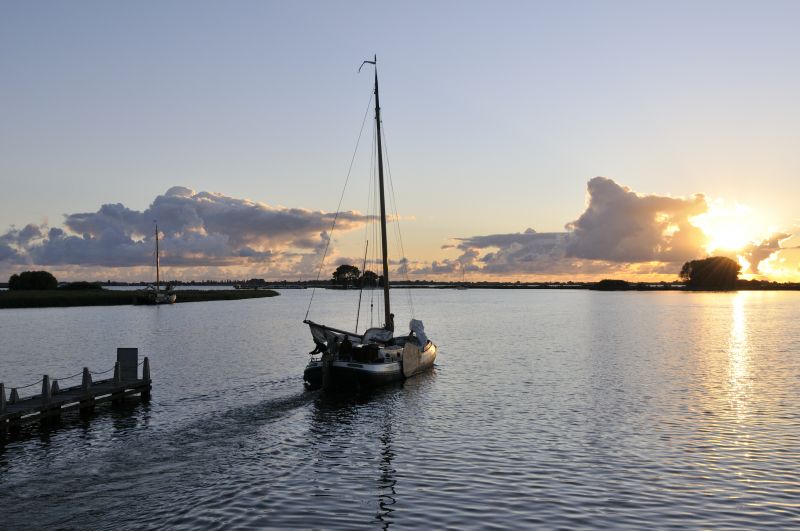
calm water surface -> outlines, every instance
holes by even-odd
[[[0,528],[98,529],[311,527],[320,528],[529,528],[535,525],[550,528],[717,528],[790,527],[800,525],[800,343],[796,331],[800,293],[754,292],[727,294],[562,292],[542,290],[414,290],[414,308],[441,349],[434,372],[366,396],[329,398],[303,389],[301,375],[312,343],[302,321],[311,291],[286,289],[278,298],[148,307],[0,310],[0,380],[11,386],[37,380],[44,371],[55,377],[75,374],[84,364],[101,371],[113,365],[117,346],[136,346],[151,359],[154,382],[153,401],[120,409],[102,408],[88,423],[70,414],[55,431],[32,429],[0,449]],[[318,291],[310,318],[352,328],[355,292]],[[396,291],[398,323],[409,317],[405,291]]]

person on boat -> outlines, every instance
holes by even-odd
[[[352,344],[348,337],[345,336],[339,348],[339,358],[347,360],[351,358],[353,349]]]
[[[324,352],[328,349],[327,348],[325,344],[315,338],[313,338],[313,340],[315,344],[315,349],[308,353],[312,355]]]

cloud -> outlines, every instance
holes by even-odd
[[[589,180],[586,210],[575,220],[566,224],[564,232],[537,232],[529,227],[524,232],[485,235],[457,238],[441,248],[457,248],[462,253],[457,258],[434,261],[415,269],[414,274],[450,275],[460,272],[462,266],[469,271],[504,278],[519,276],[537,276],[587,278],[608,275],[641,275],[658,278],[675,277],[682,262],[704,255],[707,238],[702,231],[691,223],[692,218],[707,211],[708,205],[704,196],[699,194],[687,199],[667,196],[638,194],[608,178],[597,177]]]
[[[291,271],[299,265],[319,264],[319,256],[328,242],[329,231],[334,214],[299,208],[273,207],[263,203],[209,192],[196,192],[188,188],[175,186],[155,198],[150,206],[143,211],[133,210],[120,203],[102,205],[97,211],[65,215],[63,228],[31,225],[19,230],[12,228],[0,237],[0,261],[20,261],[43,266],[85,266],[103,268],[120,268],[152,265],[154,249],[154,219],[159,221],[163,265],[179,267],[209,267],[242,266],[250,264],[271,265],[283,271]],[[338,214],[336,231],[348,231],[363,225],[369,218],[357,212],[349,211]]]
[[[588,182],[588,205],[583,214],[576,220],[566,225],[571,232],[565,253],[570,257],[618,262],[638,262],[661,261],[672,262],[685,261],[696,257],[708,241],[702,230],[691,224],[690,219],[707,211],[709,206],[701,193],[690,199],[653,195],[640,195],[608,178],[596,177]]]
[[[276,207],[255,201],[175,186],[155,198],[147,209],[139,211],[118,203],[103,204],[97,211],[66,214],[62,226],[28,224],[20,229],[13,227],[0,236],[0,265],[7,269],[42,266],[71,278],[109,278],[135,280],[150,277],[153,260],[154,220],[158,219],[161,236],[162,260],[172,278],[240,278],[249,275],[271,278],[314,278],[327,247],[332,244],[329,230],[335,214],[307,209]],[[431,261],[400,260],[391,262],[392,278],[427,277],[460,278],[465,271],[474,280],[478,274],[499,279],[589,279],[609,277],[673,280],[685,261],[705,256],[708,238],[692,220],[709,211],[709,203],[701,193],[688,198],[638,193],[607,178],[597,177],[588,181],[586,208],[559,232],[538,232],[531,228],[522,231],[455,238],[441,246],[443,256]],[[796,231],[774,234],[737,252],[751,264],[751,272],[788,279],[797,276],[800,258]],[[373,219],[352,210],[337,215],[337,231],[350,231]],[[330,247],[325,265],[362,264],[363,256],[343,257]],[[370,264],[367,269],[380,270],[380,265]]]
[[[795,226],[790,232],[780,232],[774,233],[760,242],[755,242],[746,247],[739,253],[749,264],[748,273],[753,274],[758,278],[765,278],[778,281],[797,281],[800,276],[800,230]]]
[[[752,243],[743,249],[741,253],[744,258],[750,263],[750,272],[758,272],[760,264],[782,249],[781,244],[793,236],[786,233],[775,233],[760,242]]]
[[[566,233],[539,233],[529,228],[521,233],[487,235],[460,239],[459,247],[463,252],[458,261],[471,271],[480,270],[486,273],[497,275],[520,273],[552,272],[556,269],[565,265],[565,257]],[[481,256],[481,251],[489,251]]]
[[[18,252],[6,243],[0,242],[0,262],[8,262],[15,261],[19,256]]]

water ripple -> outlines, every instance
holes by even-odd
[[[248,316],[234,312],[210,313],[216,307],[201,304],[158,314],[118,312],[126,327],[138,319],[143,329],[164,326],[158,341],[172,341],[168,356],[155,357],[157,383],[153,402],[120,410],[105,409],[89,422],[70,421],[54,432],[35,432],[0,448],[0,527],[85,529],[438,528],[630,529],[796,527],[800,524],[800,486],[795,469],[800,456],[800,366],[793,331],[799,294],[686,294],[492,291],[471,290],[447,293],[419,293],[433,318],[425,324],[443,347],[434,372],[367,395],[331,397],[303,390],[300,379],[304,355],[296,343],[306,332],[285,317],[308,302],[297,294],[282,296],[280,311],[268,304],[248,306]],[[95,314],[64,311],[47,316],[67,320],[58,327],[83,326]],[[236,355],[231,355],[223,333],[236,335]],[[14,330],[13,316],[3,313],[2,330]],[[20,347],[25,339],[11,334],[6,343]],[[335,294],[325,294],[331,301],[329,318],[336,315]],[[216,319],[212,332],[201,323]]]

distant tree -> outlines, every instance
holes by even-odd
[[[367,270],[363,273],[361,277],[360,282],[361,287],[377,287],[379,280],[379,276],[372,271]]]
[[[624,280],[612,279],[603,279],[589,289],[605,291],[609,291],[630,290],[632,287],[630,283]]]
[[[736,288],[736,286],[741,267],[736,261],[726,257],[710,257],[705,259],[689,261],[682,266],[679,276],[686,283],[688,287],[695,289],[716,290],[731,290]]]
[[[347,264],[342,264],[333,272],[332,279],[332,283],[345,287],[356,284],[360,277],[360,270],[355,266]]]
[[[50,273],[46,271],[26,271],[19,274],[12,275],[9,279],[9,290],[47,290],[56,289],[58,285],[57,279]]]

